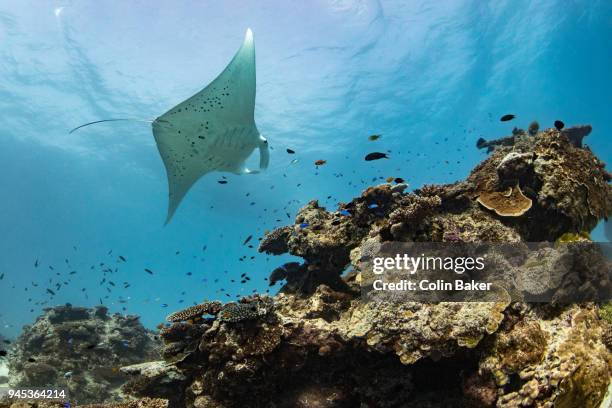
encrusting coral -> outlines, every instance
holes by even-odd
[[[604,164],[566,132],[550,129],[539,131],[534,124],[529,133],[517,130],[500,144],[489,143],[493,153],[476,167],[465,181],[440,186],[430,185],[406,194],[406,186],[379,185],[368,188],[362,195],[330,212],[313,200],[300,210],[293,225],[276,229],[263,238],[259,250],[273,254],[289,253],[304,260],[283,265],[272,272],[269,283],[286,282],[274,298],[255,295],[227,305],[197,321],[189,321],[194,313],[182,311],[181,320],[162,330],[165,360],[126,368],[134,378],[125,389],[134,395],[169,399],[171,406],[202,408],[245,407],[554,407],[598,407],[610,382],[612,355],[609,348],[610,328],[606,310],[593,303],[563,304],[511,303],[510,298],[491,302],[441,302],[437,303],[368,301],[360,296],[365,277],[359,261],[382,242],[498,242],[522,244],[536,240],[554,242],[591,229],[612,211],[612,191]],[[558,253],[545,248],[524,260],[537,272],[543,264],[561,262],[568,250],[559,246]],[[606,263],[580,269],[585,273],[604,268],[596,279],[606,281]]]

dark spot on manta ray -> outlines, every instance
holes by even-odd
[[[505,114],[507,115],[503,115],[500,119],[501,122],[504,122],[509,121],[515,118],[516,116],[513,114]]]
[[[379,152],[374,152],[367,154],[364,159],[366,160],[364,161],[370,161],[382,159],[384,158],[386,159],[390,158],[387,155],[387,154]]]
[[[564,122],[563,122],[559,120],[555,120],[554,125],[556,129],[560,131],[561,130],[565,127]]]

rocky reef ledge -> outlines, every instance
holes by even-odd
[[[511,143],[500,145],[462,181],[451,185],[429,185],[408,194],[405,185],[384,184],[368,188],[361,195],[332,213],[313,201],[299,211],[294,224],[270,232],[261,242],[259,250],[271,254],[289,253],[304,258],[304,263],[288,263],[271,272],[270,283],[285,281],[280,293],[273,297],[252,296],[224,305],[211,301],[170,315],[171,324],[160,332],[164,341],[163,360],[122,369],[133,378],[124,388],[134,396],[163,398],[176,407],[492,407],[598,407],[608,387],[612,371],[612,320],[606,306],[593,303],[561,305],[497,302],[428,304],[411,302],[389,304],[360,301],[359,256],[375,241],[493,242],[566,241],[585,239],[600,219],[607,218],[612,209],[612,191],[604,164],[586,147],[553,128],[539,132],[516,132]]]
[[[271,254],[291,253],[305,260],[286,264],[271,272],[270,283],[285,281],[280,293],[273,297],[253,296],[225,305],[210,301],[168,316],[171,324],[160,332],[164,341],[163,360],[122,369],[133,378],[124,389],[135,396],[164,398],[174,407],[499,407],[598,407],[608,387],[612,371],[612,320],[609,306],[592,303],[560,305],[501,302],[479,303],[377,303],[360,301],[359,258],[372,242],[397,241],[485,242],[569,241],[585,239],[600,219],[609,217],[612,207],[611,177],[602,163],[585,145],[554,129],[515,133],[511,142],[492,149],[491,155],[474,169],[466,180],[450,185],[429,185],[408,194],[404,184],[384,184],[368,188],[362,195],[330,212],[313,200],[298,212],[294,225],[280,228],[263,237],[259,250]]]

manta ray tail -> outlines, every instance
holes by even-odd
[[[142,122],[151,123],[155,121],[153,120],[142,119],[130,118],[111,118],[113,119],[109,119],[99,120],[83,124],[69,131],[69,134],[71,134],[77,130],[84,127],[95,124],[100,123],[106,122],[125,121],[129,121]]]

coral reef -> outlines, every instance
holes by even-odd
[[[47,309],[31,326],[25,326],[23,332],[14,344],[9,355],[10,385],[14,387],[61,387],[69,391],[69,396],[80,403],[120,400],[121,396],[120,386],[126,381],[126,376],[119,371],[120,367],[134,363],[158,358],[159,340],[155,339],[155,335],[143,327],[137,316],[124,316],[117,314],[109,314],[106,308],[101,306],[92,309],[67,305]]]
[[[268,233],[261,242],[260,251],[275,254],[287,253],[303,258],[303,263],[291,262],[271,271],[270,284],[286,281],[274,298],[256,295],[220,307],[212,313],[208,306],[179,312],[173,324],[161,330],[164,343],[163,360],[122,369],[134,377],[124,388],[132,395],[168,399],[170,406],[195,408],[270,407],[598,407],[610,383],[611,369],[609,306],[599,307],[596,303],[566,304],[511,303],[509,295],[495,302],[441,302],[437,303],[368,301],[360,296],[364,273],[359,262],[383,242],[489,242],[525,244],[530,241],[577,242],[612,211],[612,191],[604,164],[566,131],[547,129],[540,132],[534,124],[528,133],[518,129],[498,143],[482,142],[493,151],[464,181],[442,186],[430,185],[406,194],[406,186],[385,184],[369,188],[333,213],[312,201],[299,211],[294,224]],[[544,249],[526,260],[537,274],[545,262],[560,262],[567,250],[561,246],[556,256]],[[587,275],[603,268],[597,266],[581,268]],[[604,264],[601,277],[604,281],[609,266]]]

